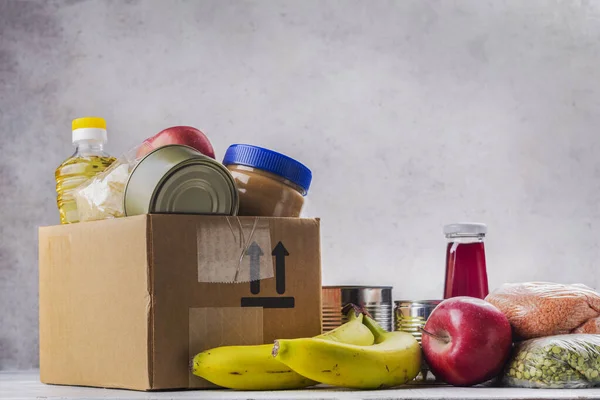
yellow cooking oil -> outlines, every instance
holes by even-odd
[[[76,201],[74,194],[77,187],[107,168],[114,162],[115,158],[104,152],[103,147],[107,140],[106,123],[104,119],[97,117],[86,117],[73,120],[72,127],[73,133],[72,140],[76,148],[75,153],[61,164],[55,171],[57,198],[57,203],[62,224],[74,223],[79,221]]]

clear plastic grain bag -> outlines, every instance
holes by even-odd
[[[74,192],[80,222],[124,217],[124,197],[125,189],[131,172],[143,156],[151,150],[148,144],[145,142],[141,145],[135,147],[119,157],[105,170],[91,178],[77,188]]]
[[[526,283],[505,284],[488,295],[485,300],[499,308],[507,317],[517,337],[523,339],[571,333],[585,333],[596,334],[600,333],[600,294],[587,286],[580,284],[560,284],[544,282],[530,282]]]
[[[517,344],[514,352],[506,366],[502,379],[503,385],[513,387],[538,388],[585,388],[600,386],[600,335],[590,334],[573,334],[569,335],[560,335],[528,340]]]

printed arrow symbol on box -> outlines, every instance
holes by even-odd
[[[285,294],[285,285],[286,281],[285,272],[285,257],[290,255],[288,252],[282,243],[283,242],[278,242],[278,243],[272,252],[272,255],[276,257],[276,290],[278,294]]]
[[[250,256],[250,290],[252,294],[258,294],[260,291],[260,257],[264,254],[262,250],[258,244],[254,240],[245,253]]]

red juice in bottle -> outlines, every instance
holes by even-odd
[[[444,299],[460,296],[468,296],[484,299],[488,293],[488,285],[485,255],[484,240],[487,229],[486,224],[469,223],[450,224],[444,227],[444,233],[448,241],[446,252],[446,267],[445,278]]]

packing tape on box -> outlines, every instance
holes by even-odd
[[[225,283],[238,283],[255,281],[274,277],[274,271],[271,242],[270,225],[268,220],[257,218],[252,219],[233,217],[226,217],[228,225],[213,229],[205,229],[198,227],[196,231],[197,249],[198,282]]]

